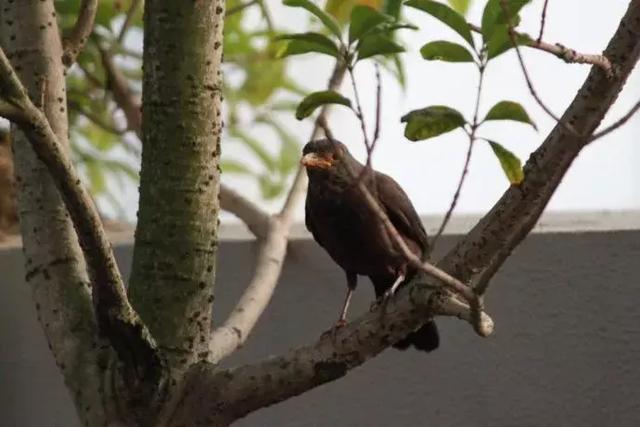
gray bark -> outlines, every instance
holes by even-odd
[[[37,159],[24,134],[14,128],[13,147],[20,221],[26,265],[26,281],[32,290],[38,316],[57,364],[73,399],[80,419],[86,425],[104,425],[108,409],[102,398],[104,374],[110,351],[107,343],[99,337],[92,309],[89,282],[83,257],[68,213],[46,167]],[[16,72],[27,89],[32,100],[44,111],[59,141],[68,149],[66,100],[62,47],[52,1],[27,0],[18,2],[1,0],[2,20],[0,27],[1,42]]]

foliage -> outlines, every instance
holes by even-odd
[[[529,0],[509,0],[505,1],[507,14],[503,8],[501,0],[489,0],[483,9],[481,31],[481,44],[477,44],[472,34],[471,27],[460,12],[466,12],[470,2],[449,2],[456,10],[443,3],[427,0],[409,0],[406,5],[427,13],[452,29],[467,43],[468,48],[458,43],[442,40],[429,42],[420,49],[424,59],[430,61],[437,60],[449,62],[474,62],[480,74],[480,86],[482,82],[482,76],[489,62],[499,55],[511,49],[514,45],[509,34],[509,27],[516,27],[520,20],[519,15],[520,10],[529,3]],[[519,184],[524,177],[520,160],[511,152],[498,143],[477,136],[476,132],[486,121],[503,120],[517,121],[529,124],[536,130],[535,124],[521,105],[512,101],[501,101],[490,109],[483,120],[478,122],[476,116],[473,120],[465,120],[462,114],[448,106],[432,106],[412,111],[403,117],[402,121],[406,123],[405,136],[412,141],[423,140],[457,129],[463,129],[470,137],[472,144],[476,139],[489,143],[510,183]],[[517,43],[526,43],[530,38],[524,34],[519,34],[515,36]]]
[[[402,6],[408,6],[423,11],[455,31],[463,41],[431,40],[419,50],[426,61],[463,62],[485,67],[489,61],[513,47],[507,28],[519,22],[519,12],[528,0],[508,0],[509,16],[505,15],[499,0],[489,0],[484,9],[481,22],[481,37],[475,37],[464,16],[472,2],[468,0],[451,0],[446,3],[427,0],[327,0],[323,6],[311,0],[283,0],[284,5],[305,10],[313,19],[304,33],[280,34],[272,22],[266,2],[247,2],[228,0],[224,44],[225,61],[224,73],[226,144],[240,144],[253,160],[234,158],[223,152],[222,172],[246,176],[256,180],[264,198],[276,197],[284,192],[287,180],[296,168],[300,143],[290,131],[289,119],[309,117],[320,106],[336,102],[352,109],[351,101],[338,93],[312,92],[296,103],[295,98],[306,93],[288,71],[290,57],[311,53],[343,60],[351,70],[362,60],[373,60],[391,73],[404,85],[404,71],[400,54],[406,50],[396,36],[399,30],[417,28],[402,20]],[[142,0],[102,0],[99,5],[94,33],[75,66],[68,73],[70,128],[74,159],[85,176],[95,197],[119,213],[123,210],[107,182],[115,180],[123,185],[137,178],[137,166],[141,149],[136,129],[122,112],[122,100],[115,96],[115,78],[105,65],[105,56],[113,62],[132,98],[139,103],[141,87]],[[472,122],[450,106],[429,106],[406,113],[401,120],[406,123],[405,136],[412,141],[430,138],[460,128],[468,132]],[[512,120],[535,125],[522,106],[512,101],[504,101],[491,109],[480,124],[493,120]],[[70,29],[74,22],[81,0],[58,0],[56,5],[62,28]],[[263,134],[268,130],[278,141],[274,144],[266,143]],[[525,35],[518,35],[517,41],[524,44],[531,39]],[[253,25],[258,14],[259,25]]]
[[[325,28],[327,36],[316,33],[291,34],[280,38],[289,42],[281,51],[282,56],[314,52],[327,54],[345,62],[348,69],[352,71],[358,62],[370,58],[388,57],[404,52],[403,46],[396,41],[394,36],[397,30],[416,27],[401,22],[400,2],[364,1],[327,2],[325,12],[307,0],[284,0],[285,5],[303,8],[318,18]],[[530,0],[506,0],[508,15],[503,9],[501,0],[488,0],[483,11],[480,42],[474,39],[471,27],[464,16],[470,5],[471,1],[449,1],[451,6],[441,2],[428,0],[408,0],[405,5],[425,12],[449,27],[459,35],[467,46],[449,40],[436,40],[426,43],[420,50],[422,57],[428,61],[474,63],[482,76],[490,60],[512,48],[514,44],[509,35],[509,27],[515,27],[520,21],[519,12]],[[509,181],[516,185],[524,178],[520,160],[511,152],[495,141],[489,141],[477,135],[477,131],[485,121],[504,120],[523,122],[536,127],[526,111],[520,104],[512,101],[502,101],[491,108],[482,121],[464,119],[464,115],[450,106],[435,105],[413,110],[401,117],[401,122],[406,123],[405,137],[412,141],[426,140],[457,129],[463,129],[470,137],[472,144],[475,140],[488,141]],[[347,98],[335,92],[323,91],[310,93],[302,99],[296,111],[296,117],[300,120],[311,115],[315,109],[323,105],[337,103],[350,107],[359,118],[359,113]],[[531,39],[524,34],[517,34],[516,43],[525,43]],[[349,29],[345,38],[345,25]]]

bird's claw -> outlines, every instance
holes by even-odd
[[[392,289],[388,289],[382,296],[371,303],[370,308],[370,312],[373,312],[381,306],[385,306],[395,293],[390,290]]]
[[[347,323],[345,319],[339,319],[330,329],[326,331],[321,334],[321,339],[323,339],[330,335],[333,341],[337,340],[336,339],[336,335],[338,330],[344,327]]]

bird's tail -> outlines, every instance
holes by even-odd
[[[432,320],[430,320],[421,327],[393,345],[393,347],[402,350],[406,349],[412,345],[419,350],[429,352],[435,350],[439,345],[439,335],[436,323]]]

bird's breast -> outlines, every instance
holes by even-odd
[[[395,272],[402,260],[391,244],[383,225],[356,191],[348,189],[340,191],[332,191],[326,188],[314,188],[310,186],[307,198],[307,212],[314,226],[312,231],[315,239],[320,242],[334,260],[346,271],[368,276],[386,274]]]

